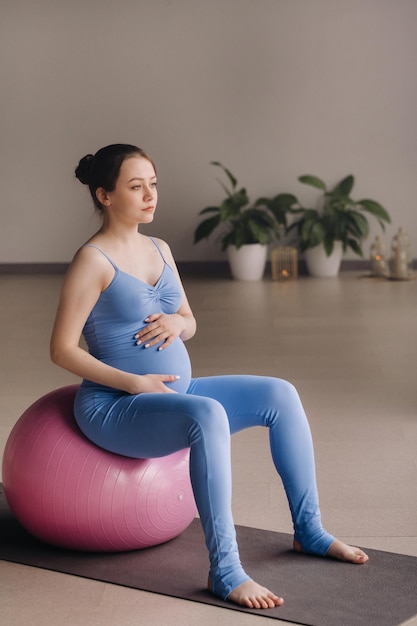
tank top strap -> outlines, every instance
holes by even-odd
[[[109,256],[99,247],[93,244],[89,243],[83,245],[83,247],[92,247],[96,249],[104,255],[105,257],[111,264],[116,271],[119,271],[119,268],[117,266]]]
[[[160,247],[157,243],[153,237],[150,237],[151,240],[159,252],[165,264],[166,263],[167,263],[162,251]]]

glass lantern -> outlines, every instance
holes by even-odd
[[[288,247],[280,246],[272,250],[271,255],[271,263],[272,279],[278,281],[284,281],[296,279],[298,275],[298,260],[297,249],[293,247]]]

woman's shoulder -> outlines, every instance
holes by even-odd
[[[94,242],[94,240],[89,240],[81,245],[75,253],[73,257],[72,264],[85,263],[96,265],[103,265],[106,260],[106,256],[99,244]]]
[[[149,238],[156,244],[163,254],[163,255],[168,257],[168,258],[172,259],[172,253],[170,247],[167,242],[159,238],[153,236]]]
[[[81,246],[75,253],[69,267],[68,274],[75,276],[81,276],[93,282],[97,282],[102,286],[108,283],[112,278],[114,274],[114,268],[108,258],[94,241],[90,240]]]

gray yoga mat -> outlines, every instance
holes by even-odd
[[[368,564],[357,566],[322,558],[298,554],[292,551],[292,537],[288,534],[236,526],[242,561],[250,575],[285,598],[285,605],[271,610],[244,609],[216,598],[205,589],[208,566],[202,532],[197,518],[181,536],[165,544],[143,550],[124,553],[91,553],[71,551],[47,545],[30,536],[19,524],[10,511],[0,483],[0,558],[9,561],[193,601],[217,606],[223,609],[242,611],[311,626],[397,626],[417,613],[417,558],[381,551],[366,549],[371,558]]]

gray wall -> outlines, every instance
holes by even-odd
[[[214,260],[224,258],[214,243],[191,244],[199,209],[222,198],[210,160],[222,160],[254,197],[286,191],[297,193],[306,201],[315,194],[295,181],[299,174],[315,173],[331,184],[352,172],[356,177],[355,198],[367,196],[382,202],[392,214],[393,224],[386,233],[387,244],[400,225],[412,236],[413,256],[417,255],[416,166],[417,129],[416,125],[417,95],[415,64],[417,56],[417,1],[411,0],[154,0],[0,0],[1,139],[0,159],[2,226],[0,230],[0,263],[44,263],[65,262],[98,225],[86,188],[73,179],[73,170],[80,157],[112,142],[133,142],[145,148],[158,163],[160,182],[159,212],[148,232],[169,240],[178,260]]]

